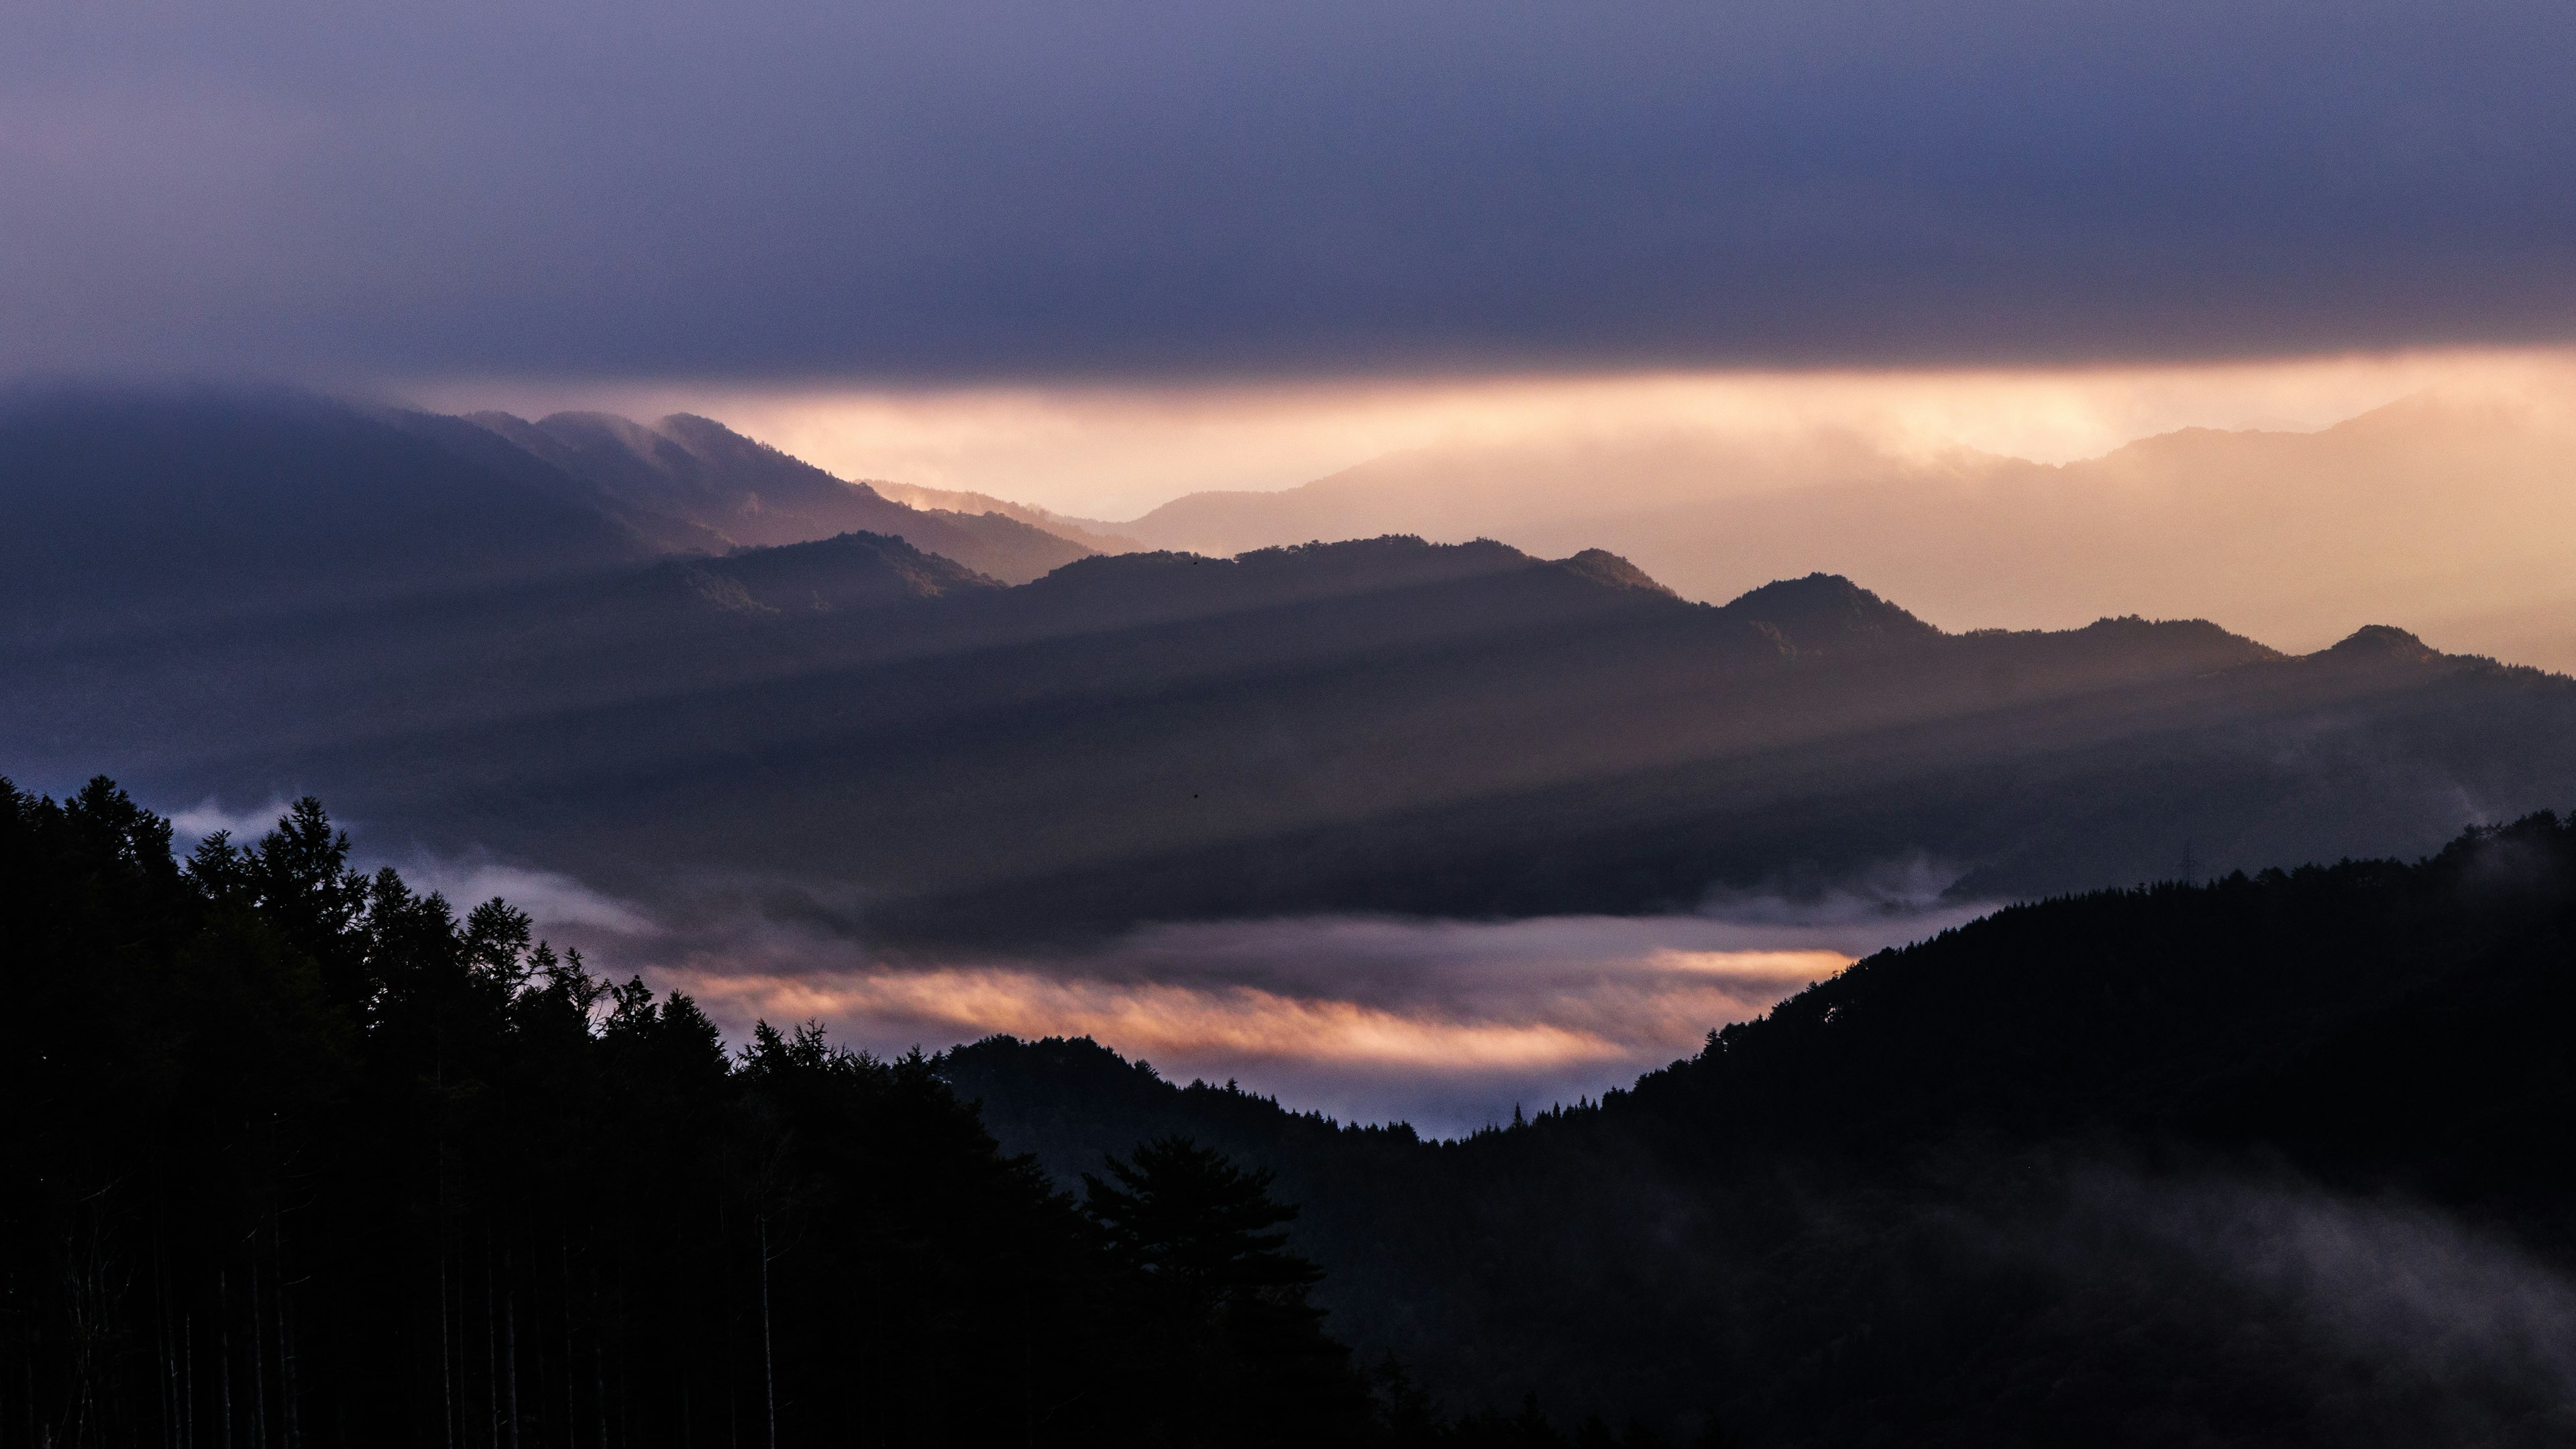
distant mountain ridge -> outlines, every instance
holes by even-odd
[[[595,486],[624,507],[683,521],[728,546],[777,546],[856,532],[889,534],[1008,582],[1024,582],[1095,550],[996,510],[974,513],[913,507],[884,497],[866,483],[848,482],[697,415],[674,414],[647,425],[604,413],[562,412],[531,422],[504,413],[484,412],[466,419]]]
[[[2365,617],[2404,626],[2443,647],[2563,670],[2576,663],[2576,404],[2439,391],[2411,396],[2312,433],[2180,429],[2054,466],[1967,449],[1926,452],[1824,427],[1753,437],[1673,433],[1512,445],[1430,447],[1384,456],[1282,492],[1192,493],[1129,521],[1092,525],[1151,547],[1209,552],[1403,532],[1445,542],[1486,536],[1544,555],[1607,547],[1688,597],[1719,602],[1770,580],[1818,569],[1866,581],[1947,628],[2061,626],[2119,613],[2212,618],[2289,648],[2319,648]]]
[[[565,414],[533,424],[492,414],[470,419],[352,405],[298,392],[205,388],[56,387],[0,396],[0,640],[71,639],[432,598],[459,598],[611,572],[659,557],[718,556],[741,547],[804,543],[856,532],[897,538],[979,575],[1024,582],[1092,550],[1008,517],[913,510],[698,418],[679,416],[647,426],[597,414]]]
[[[861,480],[880,495],[915,508],[971,514],[1000,513],[1094,550],[1111,553],[1140,551],[1144,545],[1103,525],[1045,509],[973,491],[951,490],[873,478]]]
[[[18,395],[0,405],[0,635],[57,629],[78,636],[153,622],[153,627],[387,600],[428,592],[486,589],[631,565],[662,550],[623,516],[594,506],[584,485],[522,454],[450,447],[433,433],[319,398],[287,393],[57,389]]]
[[[997,590],[1007,586],[939,555],[922,552],[903,538],[852,531],[821,540],[744,551],[726,556],[664,562],[638,585],[643,591],[676,589],[719,610],[773,614],[820,613],[875,608],[969,591]]]

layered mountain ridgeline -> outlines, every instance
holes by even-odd
[[[641,898],[684,901],[702,880],[754,881],[779,908],[879,943],[1022,945],[1097,937],[1142,921],[1355,910],[1473,917],[1689,909],[1734,893],[1814,894],[1898,864],[1974,900],[2157,878],[2187,852],[2219,869],[2429,847],[2465,823],[2547,805],[2576,771],[2576,682],[2435,652],[2392,630],[2292,658],[2206,623],[2108,619],[2076,631],[1945,633],[1837,576],[1766,585],[1720,608],[1686,602],[1605,552],[1544,561],[1492,542],[1440,546],[1405,537],[1258,552],[1227,561],[1170,553],[1087,557],[1015,588],[886,535],[853,534],[780,549],[634,563],[388,601],[351,582],[349,606],[229,629],[204,622],[22,653],[11,676],[0,751],[23,776],[59,786],[101,761],[158,800],[252,803],[319,788],[384,834],[441,849],[487,848]],[[349,524],[338,537],[356,559],[369,535]]]
[[[1405,1355],[1451,1403],[1509,1398],[1531,1385],[1560,1416],[1632,1413],[1657,1426],[1709,1409],[1750,1443],[1785,1445],[2513,1445],[2563,1442],[2576,1420],[2576,1245],[2564,1209],[2575,1183],[2576,1086],[2559,1039],[2576,1011],[2576,825],[2545,816],[2466,836],[2418,865],[2371,861],[2074,897],[2012,908],[1923,944],[1875,956],[1621,1093],[1443,1144],[1401,1129],[1343,1127],[1228,1087],[1176,1086],[1090,1042],[993,1040],[943,1054],[936,1065],[1001,1141],[1068,1181],[1138,1138],[1180,1132],[1276,1171],[1283,1195],[1306,1203],[1299,1240],[1333,1271],[1323,1293],[1339,1333]]]
[[[1285,492],[1192,494],[1129,522],[1095,525],[1152,546],[1213,552],[1403,532],[1448,541],[1487,536],[1542,554],[1606,546],[1694,598],[1723,599],[1766,579],[1822,568],[1862,579],[1946,625],[2084,620],[2107,612],[2213,618],[2274,644],[2317,647],[2366,619],[2404,626],[2444,645],[2561,670],[2576,669],[2576,600],[2563,544],[2576,520],[2576,423],[2563,404],[2467,392],[2419,394],[2316,432],[2181,430],[2058,467],[1961,449],[1936,455],[1834,430],[1726,435],[1640,432],[1611,441],[1444,447],[1393,455]]]
[[[867,484],[881,495],[914,508],[972,514],[998,512],[1101,553],[1139,552],[1144,545],[1107,527],[1045,509],[972,491],[941,489],[871,478]]]
[[[896,537],[984,574],[1025,581],[1090,551],[1012,518],[912,510],[697,418],[671,417],[649,428],[597,415],[567,415],[532,424],[491,416],[477,421],[354,406],[292,393],[54,389],[0,399],[0,649],[93,641],[376,606],[438,607],[502,590],[596,575],[667,555],[720,555],[739,545],[819,540],[858,528]]]

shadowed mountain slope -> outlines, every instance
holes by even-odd
[[[358,817],[443,849],[495,849],[633,895],[685,902],[715,881],[756,882],[763,905],[859,938],[935,950],[1078,943],[1146,921],[1351,911],[1479,917],[1687,910],[1737,892],[1808,894],[1895,866],[1971,899],[2153,878],[2188,849],[2217,867],[2427,847],[2468,821],[2535,807],[2576,777],[2576,682],[2362,637],[2346,648],[2293,659],[2207,624],[2116,619],[2061,633],[1944,634],[1847,580],[1819,574],[1766,587],[1720,609],[1675,598],[1614,555],[1544,561],[1492,542],[1447,546],[1399,537],[1210,559],[1170,553],[1088,557],[1021,588],[1000,588],[884,538],[850,537],[488,595],[444,610],[362,611],[177,652],[50,656],[21,676],[6,750],[29,777],[99,759],[166,799],[264,799],[281,790],[326,789]]]
[[[745,551],[722,557],[667,562],[637,583],[644,593],[683,593],[696,604],[728,611],[780,613],[821,613],[872,608],[1006,586],[947,558],[923,552],[899,537],[853,532],[818,541]]]
[[[648,425],[601,413],[558,413],[532,423],[504,413],[479,413],[468,420],[593,485],[621,506],[691,523],[732,545],[769,546],[805,542],[856,531],[889,534],[1008,582],[1025,582],[1094,549],[1002,513],[913,508],[883,497],[866,484],[845,481],[702,417],[677,413]]]
[[[592,507],[581,483],[527,459],[461,456],[391,421],[307,396],[186,391],[64,391],[25,393],[0,403],[0,632],[57,631],[78,635],[379,602],[441,591],[487,589],[634,563],[659,551],[634,529]]]
[[[861,480],[880,495],[913,508],[973,515],[1000,513],[1095,551],[1112,553],[1136,551],[1142,546],[1135,540],[1057,512],[972,491],[942,489],[878,479]]]

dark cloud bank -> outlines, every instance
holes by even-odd
[[[69,6],[17,19],[0,70],[0,312],[6,369],[246,369],[333,379],[474,373],[937,377],[1677,362],[1845,362],[2263,353],[2316,347],[2565,337],[2569,329],[2576,26],[2557,5],[1958,5],[1315,5],[589,6]]]

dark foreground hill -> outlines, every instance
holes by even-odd
[[[1003,1142],[1068,1177],[1139,1137],[1181,1131],[1277,1170],[1285,1194],[1307,1203],[1299,1240],[1333,1269],[1325,1295],[1339,1332],[1404,1354],[1453,1400],[1507,1398],[1532,1385],[1562,1415],[1637,1413],[1656,1425],[1712,1408],[1750,1443],[1789,1445],[2546,1445],[2576,1432],[2576,1082],[2562,1040],[2576,1013],[2576,825],[2545,816],[2465,837],[2419,865],[2371,861],[2075,897],[2013,908],[1922,945],[1875,956],[1620,1094],[1452,1143],[1420,1143],[1409,1130],[1341,1128],[1224,1087],[1177,1087],[1089,1042],[988,1040],[937,1063]]]
[[[992,1042],[882,1063],[764,1027],[734,1055],[689,1001],[598,981],[500,901],[469,912],[346,867],[347,843],[309,801],[248,848],[220,838],[175,862],[167,827],[101,781],[60,805],[0,787],[0,930],[0,1411],[32,1444],[749,1443],[1566,1446],[1573,1445],[2551,1445],[2576,1429],[2575,1086],[2563,1040],[2576,1011],[2576,826],[2545,816],[2466,836],[2424,863],[2359,862],[2024,905],[1855,967],[1623,1092],[1446,1144],[1294,1114],[1229,1088],[1177,1088],[1089,1042]],[[1364,1372],[1392,1348],[1416,1368]]]

